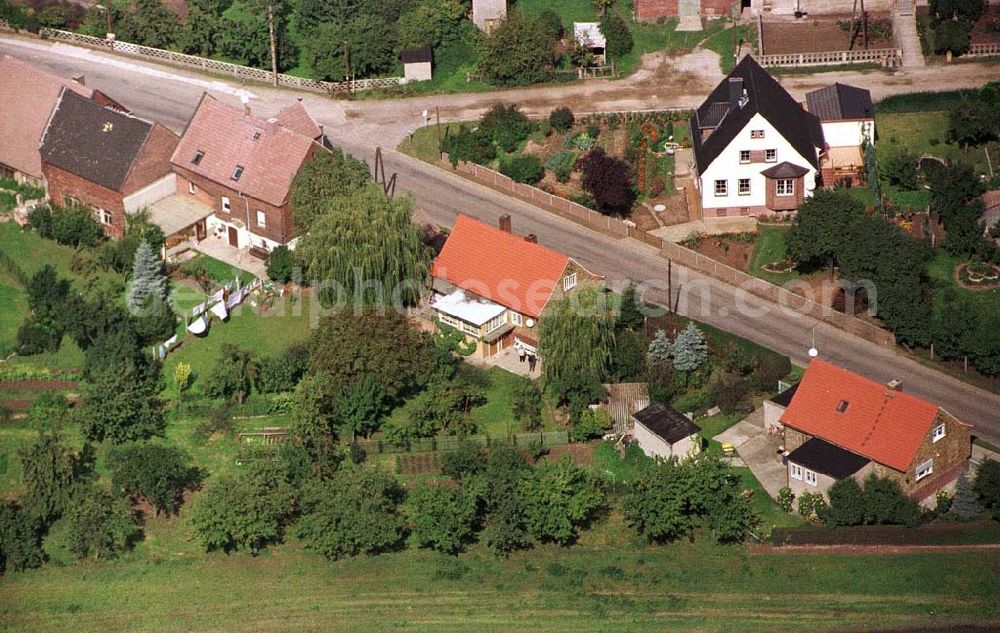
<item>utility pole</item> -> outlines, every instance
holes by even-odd
[[[269,1],[267,5],[268,20],[272,69],[272,83],[276,88],[278,84],[278,71],[277,62],[276,39],[274,23],[274,10],[273,3]]]
[[[440,159],[441,149],[441,140],[440,121],[440,117],[439,106],[435,106],[436,120],[436,127],[437,145],[439,157]]]
[[[673,303],[672,280],[672,259],[668,259],[668,300],[667,305],[668,311],[673,312]]]
[[[341,43],[343,44],[344,60],[344,78],[346,82],[349,78],[350,74],[349,63],[349,42],[345,40]]]

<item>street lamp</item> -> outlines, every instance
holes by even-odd
[[[815,341],[815,331],[818,326],[818,323],[812,327],[811,331],[812,335],[812,344],[807,353],[810,358],[816,358],[819,354]]]

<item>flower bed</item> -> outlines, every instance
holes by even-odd
[[[969,262],[960,265],[957,270],[957,277],[964,287],[975,290],[981,290],[994,288],[1000,286],[1000,267],[990,263],[984,262]]]

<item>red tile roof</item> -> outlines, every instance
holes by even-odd
[[[172,164],[191,171],[220,184],[276,206],[282,206],[286,200],[292,181],[313,145],[313,140],[285,128],[276,122],[271,123],[257,117],[245,115],[242,110],[225,105],[206,93],[202,99],[171,159]],[[244,168],[239,180],[231,179],[237,164]],[[199,150],[205,155],[196,166],[191,160]]]
[[[905,471],[910,467],[940,408],[936,405],[909,394],[889,389],[886,385],[869,379],[817,358],[811,361],[797,390],[781,420],[786,425],[888,466],[899,471]]]
[[[432,275],[528,316],[536,318],[540,315],[567,266],[568,256],[460,214],[443,248],[430,270]]]
[[[308,138],[315,139],[322,135],[322,131],[314,119],[309,115],[307,111],[301,103],[294,103],[280,111],[272,120],[277,122],[280,125],[290,130]]]
[[[0,61],[0,139],[0,163],[37,178],[43,177],[39,147],[47,123],[64,86],[88,98],[92,97],[94,91],[81,84],[55,75],[14,57],[4,56]]]

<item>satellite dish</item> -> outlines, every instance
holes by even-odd
[[[528,318],[526,321],[526,326],[530,328],[534,326],[535,322],[534,319]]]
[[[809,357],[814,358],[818,356],[819,354],[818,350],[814,347],[811,347],[808,351],[808,353]]]

